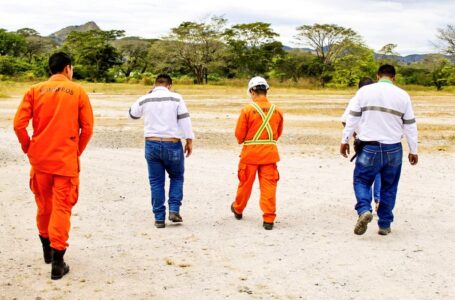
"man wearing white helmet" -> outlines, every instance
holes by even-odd
[[[237,220],[242,219],[244,210],[251,194],[253,184],[257,173],[259,178],[260,186],[260,206],[263,213],[263,227],[267,230],[272,230],[276,214],[276,189],[279,176],[276,164],[280,159],[276,143],[282,133],[283,127],[283,113],[279,108],[269,102],[267,98],[267,93],[269,86],[265,79],[261,77],[253,77],[248,84],[248,92],[251,96],[252,102],[243,108],[237,123],[235,134],[239,144],[243,144],[238,171],[239,185],[235,201],[231,205],[231,210]]]

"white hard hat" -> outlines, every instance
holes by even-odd
[[[261,85],[264,85],[268,90],[269,88],[269,86],[267,82],[263,77],[257,76],[255,77],[254,77],[249,81],[248,88],[248,93],[250,93],[250,90],[254,87]]]

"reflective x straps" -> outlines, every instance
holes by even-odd
[[[273,132],[269,122],[275,110],[275,105],[272,105],[269,110],[267,115],[265,115],[262,109],[257,104],[253,102],[251,104],[261,116],[263,122],[258,130],[254,136],[252,140],[245,141],[243,145],[255,145],[272,144],[276,144],[276,142],[273,138]],[[267,139],[261,140],[259,139],[265,129],[267,131],[269,138]]]

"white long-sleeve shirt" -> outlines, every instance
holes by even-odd
[[[129,116],[134,119],[138,119],[144,116],[144,137],[176,138],[185,139],[194,139],[194,135],[191,122],[190,116],[184,101],[181,95],[170,91],[165,87],[157,86],[151,92],[139,98],[131,107],[129,111]]]
[[[368,85],[361,88],[350,102],[349,107],[350,112],[346,120],[346,126],[343,131],[342,142],[344,144],[348,142],[354,131],[356,131],[360,140],[365,141],[375,141],[386,144],[390,144],[399,143],[404,135],[406,137],[411,154],[417,154],[418,132],[414,114],[411,103],[410,97],[405,91],[394,85],[389,80],[381,80],[377,83]]]

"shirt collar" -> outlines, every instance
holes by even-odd
[[[52,75],[49,79],[49,80],[56,81],[69,81],[69,80],[65,75],[61,74],[56,74]]]
[[[268,100],[266,96],[262,95],[259,96],[252,101],[256,102],[268,102]]]
[[[392,80],[386,79],[380,79],[378,82],[386,83],[393,84]]]
[[[151,92],[158,91],[158,90],[169,91],[168,88],[167,88],[163,86],[156,86],[158,87],[154,87]]]

